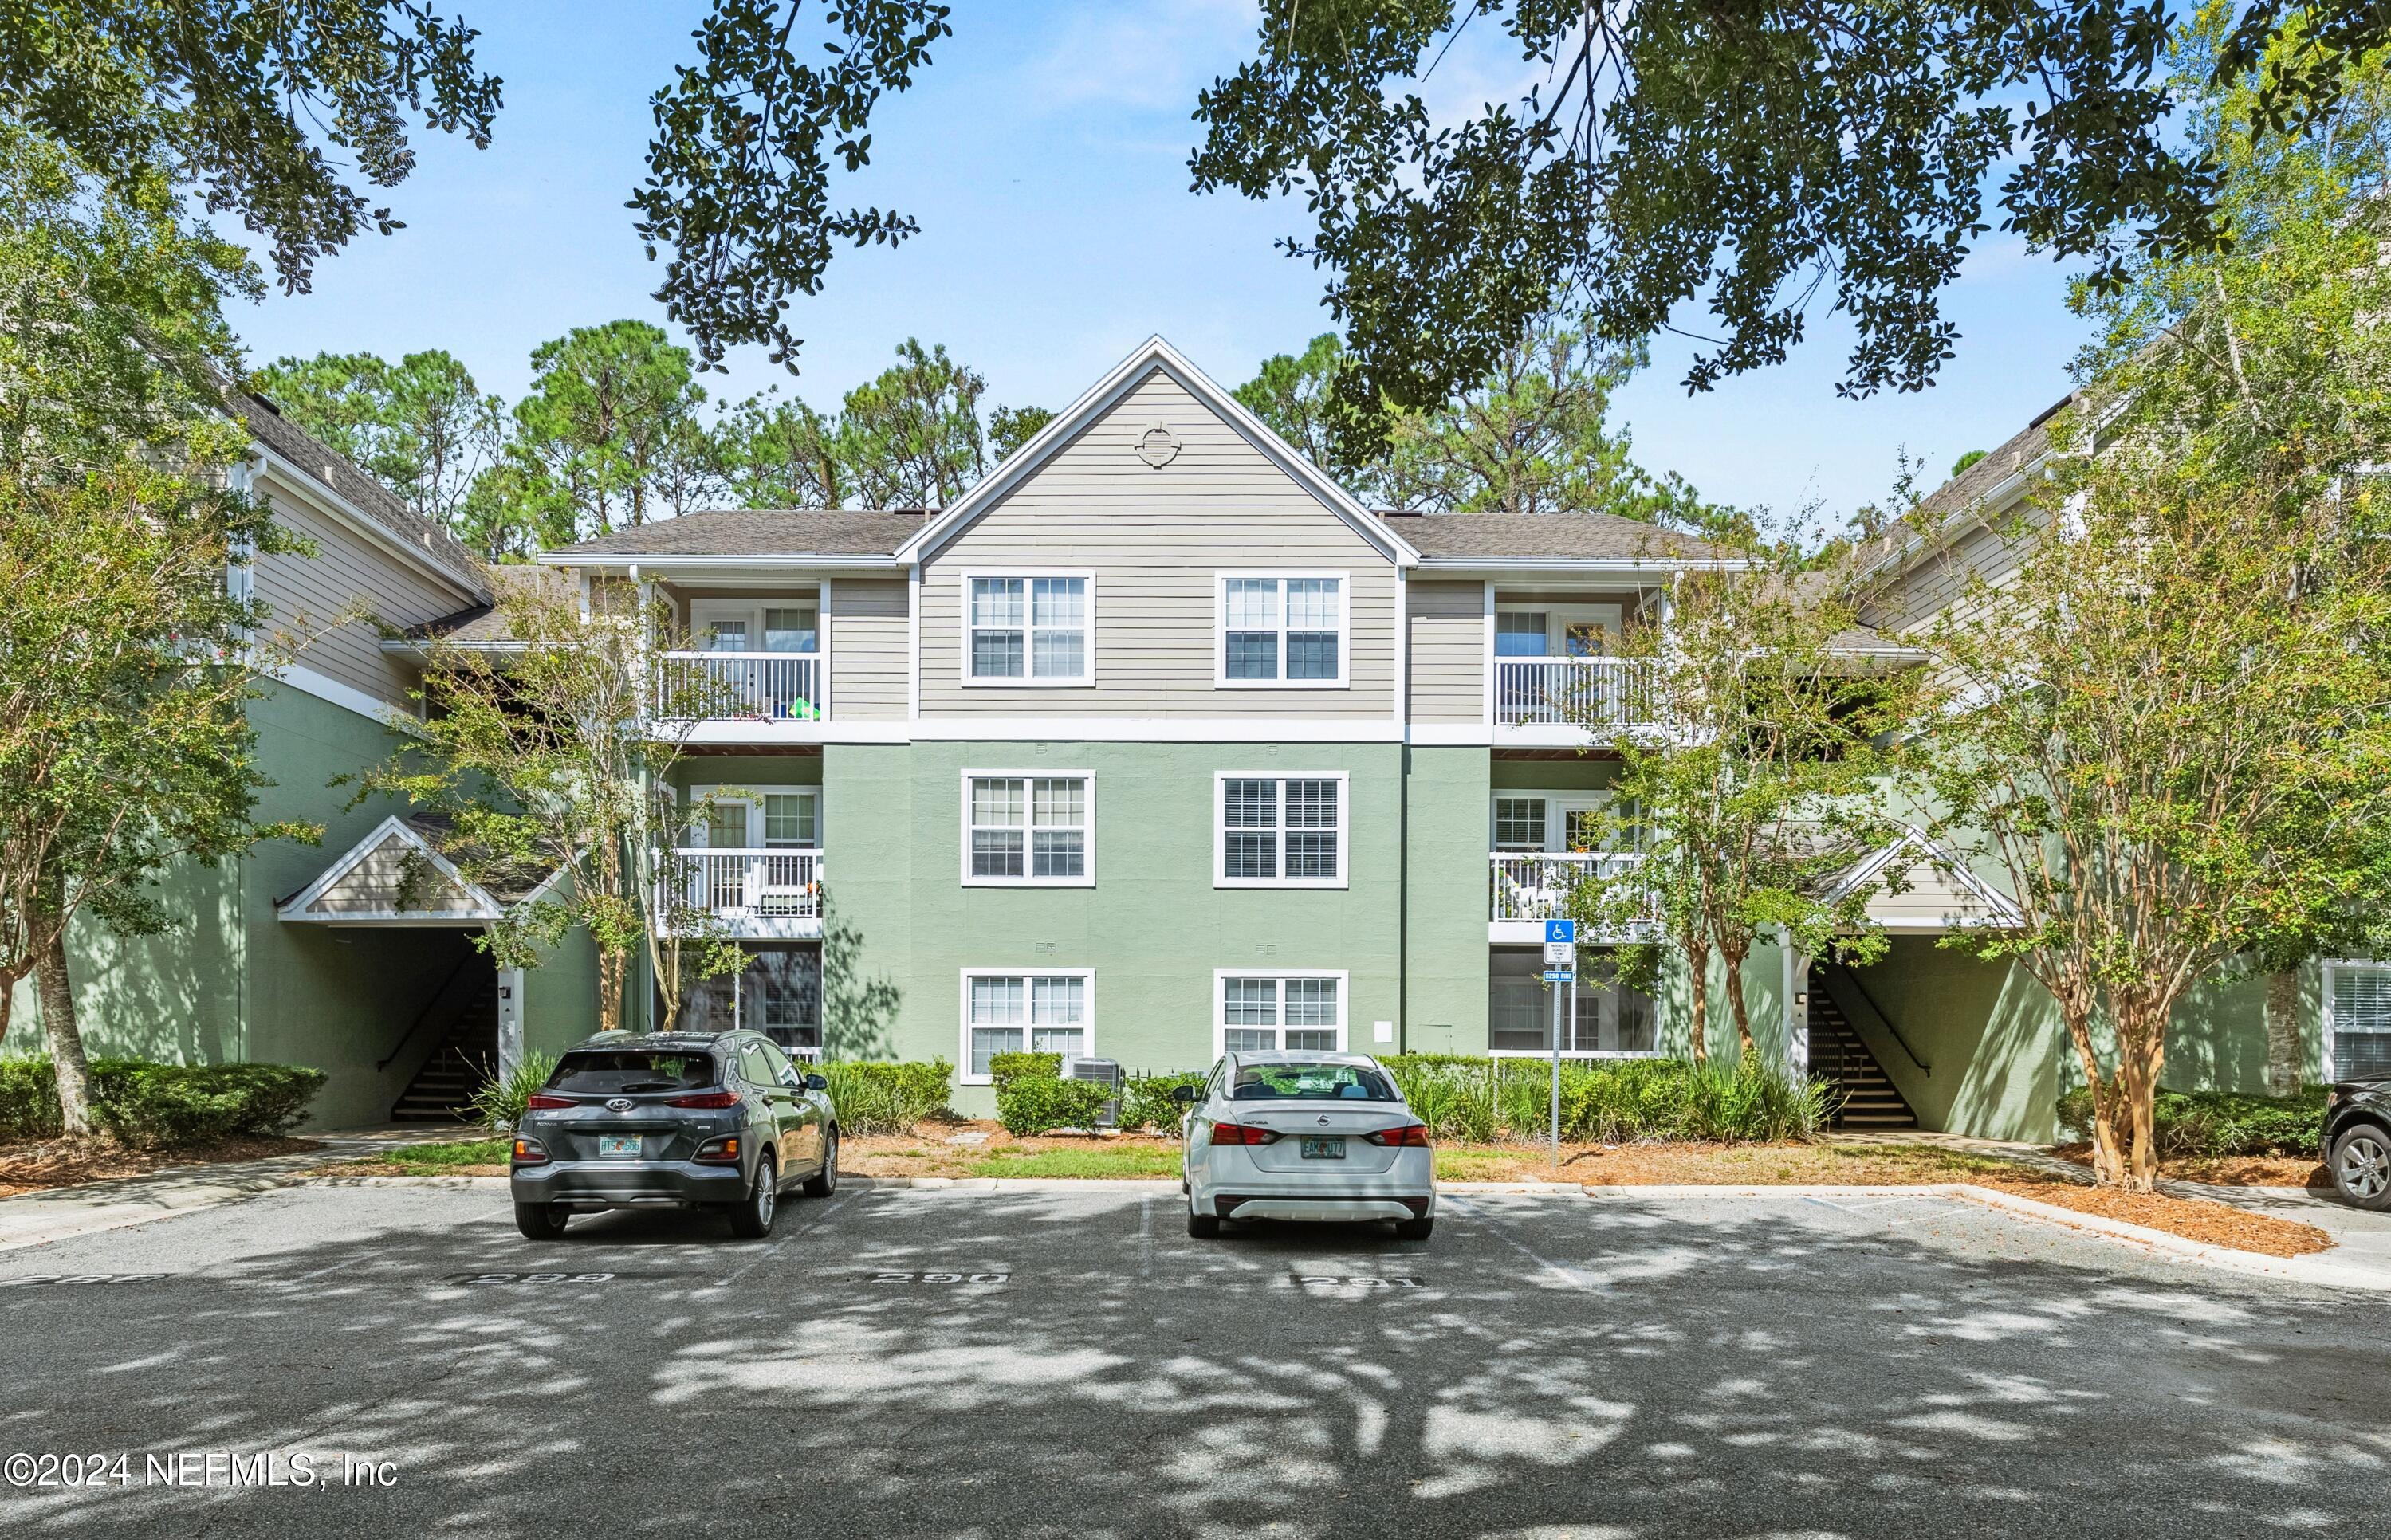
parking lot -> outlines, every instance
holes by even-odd
[[[102,1457],[97,1485],[0,1487],[0,1530],[101,1534],[1103,1535],[2235,1534],[2373,1529],[2391,1500],[2385,1303],[2198,1269],[1945,1197],[1472,1196],[1449,1198],[1431,1243],[1404,1247],[1376,1230],[1274,1228],[1202,1243],[1183,1236],[1175,1193],[1099,1187],[1014,1193],[890,1189],[857,1181],[829,1202],[793,1203],[769,1243],[729,1243],[717,1221],[643,1213],[580,1221],[560,1243],[524,1242],[493,1188],[291,1188],[211,1210],[0,1255],[0,1451]]]

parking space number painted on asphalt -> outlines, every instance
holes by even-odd
[[[958,1273],[954,1272],[911,1272],[886,1271],[873,1274],[870,1281],[874,1284],[915,1284],[937,1285],[969,1284],[1004,1284],[1009,1282],[1010,1273],[1002,1272]]]

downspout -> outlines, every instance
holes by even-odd
[[[1398,899],[1398,1008],[1396,1022],[1397,1053],[1408,1053],[1408,894],[1410,856],[1408,838],[1409,778],[1412,754],[1407,730],[1399,744]]]

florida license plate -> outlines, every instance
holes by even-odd
[[[600,1135],[598,1154],[602,1158],[637,1158],[641,1154],[642,1139],[636,1135]]]
[[[1345,1141],[1340,1137],[1302,1138],[1300,1145],[1300,1157],[1304,1158],[1345,1158]]]

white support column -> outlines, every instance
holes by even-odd
[[[1784,967],[1783,994],[1789,1070],[1797,1081],[1806,1077],[1809,1064],[1808,996],[1808,959],[1796,950],[1788,937],[1780,949]]]
[[[525,970],[519,968],[499,968],[498,972],[498,1050],[500,1079],[511,1076],[524,1058],[523,1024]]]

